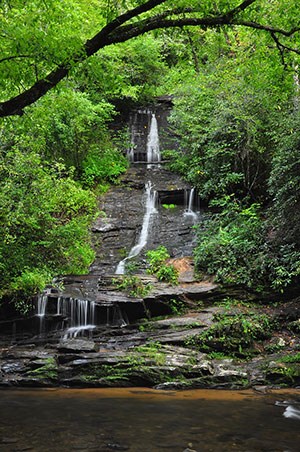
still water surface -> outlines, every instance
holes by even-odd
[[[0,451],[64,452],[87,451],[107,452],[127,450],[131,452],[182,452],[188,449],[199,452],[245,451],[300,452],[300,391],[280,392],[264,395],[246,391],[242,392],[203,390],[176,392],[166,392],[134,388],[132,389],[84,389],[78,390],[68,389],[46,390],[0,390]]]

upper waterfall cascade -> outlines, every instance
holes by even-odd
[[[147,141],[147,162],[149,163],[153,163],[160,162],[161,158],[160,153],[159,139],[158,130],[158,126],[156,117],[154,113],[152,113],[150,125],[150,128]]]
[[[139,110],[132,114],[130,121],[131,145],[127,153],[128,159],[132,162],[145,162],[149,164],[161,162],[158,118],[161,121],[160,115],[157,116],[152,110],[148,109]]]

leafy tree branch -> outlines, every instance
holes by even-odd
[[[246,0],[240,3],[235,7],[224,13],[216,12],[209,12],[202,17],[200,7],[177,8],[160,11],[155,9],[165,4],[168,0],[150,0],[121,14],[103,27],[94,37],[86,41],[82,48],[57,66],[45,77],[26,89],[20,94],[0,103],[0,117],[15,115],[22,115],[25,107],[31,105],[59,83],[75,65],[93,55],[105,47],[114,44],[124,42],[154,30],[189,26],[193,27],[210,28],[218,28],[223,26],[236,27],[234,26],[246,27],[267,32],[271,35],[273,39],[279,35],[286,37],[290,37],[296,34],[300,29],[299,27],[294,27],[289,30],[240,18],[238,17],[258,1],[256,0]],[[300,50],[286,45],[280,47],[299,54]],[[5,57],[6,60],[14,57]],[[145,15],[149,17],[139,17]]]

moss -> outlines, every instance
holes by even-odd
[[[194,347],[203,352],[211,353],[215,352],[227,355],[242,357],[247,359],[259,352],[253,348],[254,341],[262,340],[270,337],[271,331],[273,327],[271,319],[266,314],[248,313],[237,313],[233,314],[230,312],[216,315],[215,318],[216,322],[200,334],[187,339],[184,345]]]
[[[55,358],[47,358],[41,366],[36,369],[27,372],[27,375],[33,377],[37,378],[41,380],[57,380],[58,376],[58,367]]]
[[[287,355],[282,356],[280,359],[281,362],[288,363],[300,363],[300,352],[296,353],[291,353]]]
[[[286,363],[275,361],[271,361],[273,362],[268,363],[266,370],[266,377],[267,381],[274,382],[278,384],[294,384],[299,383],[300,379],[300,365],[292,363]]]

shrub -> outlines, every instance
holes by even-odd
[[[146,255],[147,257],[147,261],[149,265],[148,273],[153,274],[161,281],[165,281],[174,284],[178,284],[178,272],[175,267],[171,264],[166,261],[170,258],[170,256],[165,246],[160,246],[155,250],[151,250],[147,251]]]
[[[249,208],[244,208],[231,197],[228,197],[227,202],[221,213],[213,214],[206,224],[205,229],[198,229],[198,244],[195,249],[195,263],[198,270],[216,276],[217,281],[227,284],[241,284],[258,291],[270,288],[281,291],[300,275],[300,254],[293,245],[278,245],[268,238],[268,230],[266,222],[260,214],[259,205],[253,203]]]

